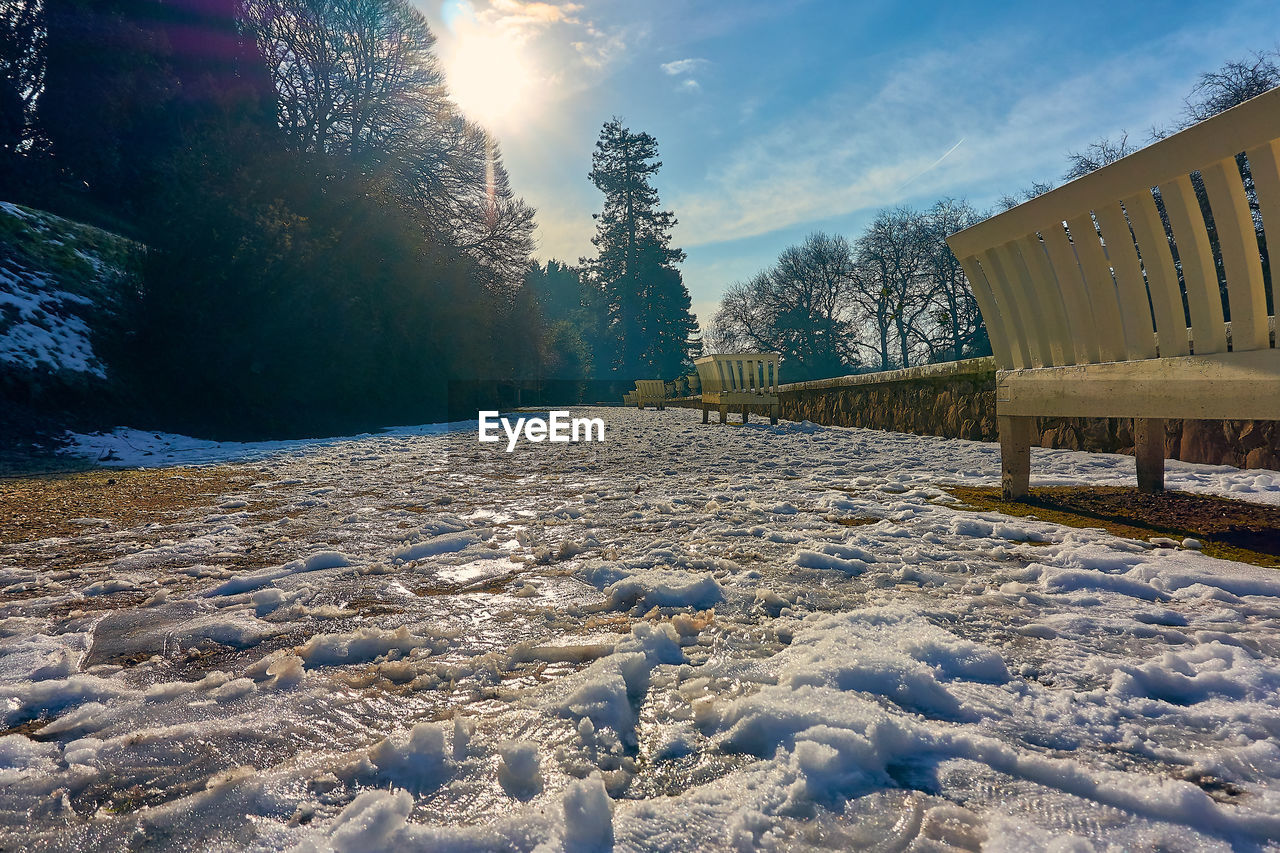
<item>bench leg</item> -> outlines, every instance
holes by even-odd
[[[1146,419],[1134,418],[1135,454],[1139,492],[1151,493],[1164,491],[1164,472],[1165,466],[1164,447],[1165,419]]]
[[[710,407],[703,404],[702,409],[702,424],[708,424],[709,422]]]
[[[742,407],[742,422],[745,426],[749,421],[749,407],[745,403]]]
[[[727,424],[728,420],[728,409],[727,405],[722,405],[718,406],[719,420],[720,424]]]
[[[777,425],[779,417],[779,405],[774,405],[770,407],[770,421],[771,425]]]
[[[1002,495],[1005,500],[1014,500],[1026,497],[1029,491],[1030,459],[1030,450],[1034,425],[1034,418],[1027,416],[997,416],[999,437],[1001,448],[1001,475]]]
[[[658,411],[664,411],[665,409],[665,403],[663,402],[659,402],[657,407]]]

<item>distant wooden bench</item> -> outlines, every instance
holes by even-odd
[[[1246,156],[1262,220],[1270,235],[1280,235],[1280,89],[1273,90],[948,238],[970,282],[983,315],[998,367],[996,397],[1004,495],[1015,498],[1028,493],[1035,417],[1133,418],[1138,488],[1152,492],[1164,488],[1164,418],[1280,420],[1280,350],[1274,349],[1274,317],[1269,317],[1259,241],[1236,155]],[[1201,179],[1217,235],[1211,240],[1192,175]],[[1225,321],[1215,258],[1216,241],[1226,283],[1230,322]]]
[[[636,380],[635,400],[638,407],[643,410],[647,405],[654,405],[659,410],[664,410],[667,397],[665,383],[661,380]]]
[[[629,407],[636,404],[637,398],[637,392],[634,391],[624,392],[623,401],[624,406]]]
[[[770,423],[777,424],[779,411],[778,384],[779,353],[744,353],[711,355],[694,360],[701,386],[702,423],[709,423],[710,406],[718,406],[720,423],[726,423],[729,406],[741,407],[742,423],[748,423],[749,407],[753,405],[765,405],[770,407]]]

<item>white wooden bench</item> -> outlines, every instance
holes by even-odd
[[[710,406],[718,406],[720,423],[726,423],[729,406],[741,407],[742,422],[747,424],[751,405],[769,405],[771,424],[777,424],[779,411],[778,381],[779,353],[743,353],[710,355],[694,360],[701,386],[702,423],[709,423]]]
[[[1270,253],[1273,275],[1280,271],[1280,89],[1276,89],[947,238],[971,284],[985,321],[998,367],[996,397],[1004,496],[1014,498],[1027,495],[1036,417],[1133,418],[1139,489],[1150,492],[1164,488],[1164,418],[1280,420],[1280,350],[1274,349],[1274,317],[1269,317],[1257,233],[1236,155],[1246,155],[1262,220],[1278,251]],[[1213,246],[1191,174],[1198,172],[1210,207],[1227,291],[1230,322],[1225,321]]]
[[[666,390],[665,383],[661,380],[636,380],[635,400],[638,407],[643,410],[647,405],[654,405],[659,410],[665,410]]]

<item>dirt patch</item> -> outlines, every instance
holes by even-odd
[[[222,465],[216,467],[94,471],[0,480],[0,544],[12,544],[59,536],[78,536],[100,529],[133,527],[152,522],[169,520],[175,513],[214,505],[217,498],[261,479],[262,473],[252,468]],[[249,510],[262,508],[251,504]]]
[[[8,728],[0,729],[0,738],[13,734],[23,735],[33,740],[44,740],[39,735],[40,731],[52,721],[49,718],[45,717],[28,720]]]
[[[1002,500],[999,488],[969,487],[947,487],[950,492],[973,508],[1022,517],[1033,515],[1042,520],[1074,527],[1100,527],[1116,535],[1143,540],[1158,536],[1179,540],[1188,537],[1202,541],[1204,552],[1211,556],[1271,567],[1280,567],[1280,508],[1213,496],[1170,491],[1149,495],[1124,487],[1046,487],[1033,489],[1024,501]]]
[[[871,517],[844,517],[832,515],[824,515],[823,520],[846,527],[852,527],[873,524],[882,520],[882,519]]]

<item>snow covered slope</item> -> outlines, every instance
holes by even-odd
[[[78,374],[106,379],[106,367],[92,345],[92,329],[114,310],[119,291],[139,250],[135,244],[107,232],[7,202],[0,202],[0,365],[46,373]]]
[[[608,409],[605,444],[521,445],[513,454],[477,442],[474,428],[417,431],[284,447],[194,447],[202,457],[250,460],[244,488],[208,497],[208,509],[130,530],[109,519],[85,519],[85,534],[0,548],[0,847],[48,849],[471,850],[1277,850],[1280,825],[1280,573],[1173,547],[956,507],[947,484],[996,482],[996,445],[801,424],[704,427],[695,411]],[[1170,464],[1177,486],[1278,504],[1280,473]],[[1034,449],[1036,475],[1076,483],[1132,478],[1132,458]],[[126,433],[81,439],[83,446],[178,462],[182,440]]]

